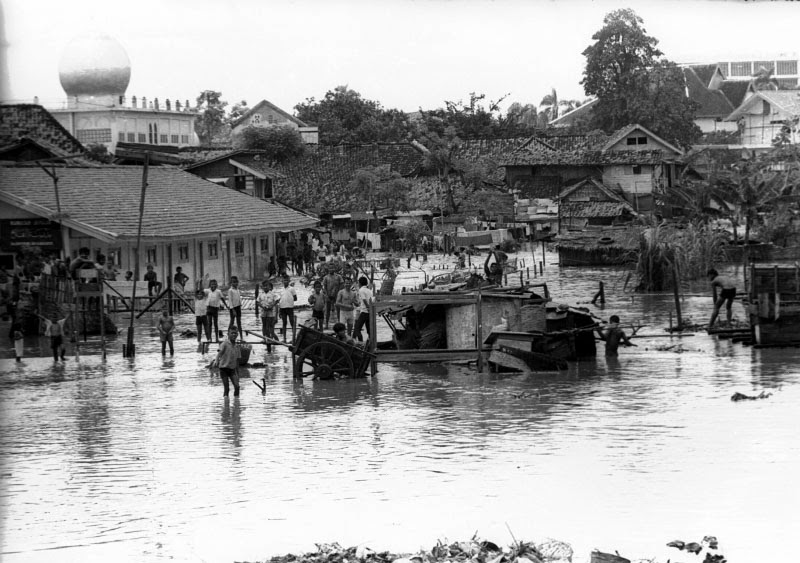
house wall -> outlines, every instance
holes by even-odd
[[[724,132],[733,132],[737,131],[737,125],[735,122],[727,121],[723,121],[717,118],[707,117],[709,118],[696,118],[694,121],[703,133]]]
[[[771,146],[771,142],[780,132],[782,126],[786,116],[781,114],[759,115],[749,114],[742,117],[739,122],[742,126],[741,143],[746,146]]]
[[[662,150],[668,152],[674,152],[672,149],[663,144],[641,131],[635,130],[608,149],[609,151],[632,150]],[[646,144],[641,144],[637,143],[633,145],[628,145],[628,139],[640,139],[642,138],[646,139]]]
[[[100,143],[113,152],[118,142],[128,142],[172,146],[187,146],[199,144],[194,129],[195,114],[182,112],[126,109],[96,111],[88,110],[50,110],[55,119],[60,123],[84,145]]]

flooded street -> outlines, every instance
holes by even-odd
[[[755,349],[697,332],[694,337],[639,339],[638,347],[621,349],[619,358],[605,359],[601,343],[596,361],[572,364],[568,373],[478,374],[471,366],[380,364],[377,377],[358,380],[293,382],[289,352],[255,345],[250,361],[264,361],[268,367],[242,370],[252,380],[268,379],[265,395],[244,377],[241,397],[223,400],[220,379],[205,367],[213,356],[196,353],[196,340],[177,337],[174,358],[160,356],[154,317],[144,316],[137,326],[137,358],[121,358],[122,336],[110,344],[108,360],[100,360],[96,339],[82,347],[81,359],[55,365],[31,339],[22,364],[0,359],[1,382],[0,488],[3,562],[100,561],[254,561],[328,542],[402,551],[430,548],[439,539],[467,539],[475,534],[505,545],[520,540],[560,539],[573,545],[576,561],[587,561],[592,548],[637,558],[693,562],[697,557],[664,547],[669,540],[700,541],[704,535],[716,535],[729,562],[787,561],[799,526],[800,434],[796,429],[800,399],[800,349]],[[665,333],[673,294],[632,295],[619,269],[558,268],[556,254],[548,253],[545,280],[555,303],[586,304],[604,280],[607,302],[604,309],[587,305],[601,318],[619,314],[623,322],[642,321],[644,334]],[[685,291],[683,314],[701,323],[710,317],[710,289],[702,283]],[[736,392],[773,394],[765,400],[731,402]],[[189,314],[180,316],[177,333],[195,324]],[[256,328],[254,312],[246,311],[246,328]],[[735,303],[734,316],[745,319],[740,301]]]

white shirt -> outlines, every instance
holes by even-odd
[[[274,316],[274,309],[277,299],[273,292],[263,292],[259,294],[258,301],[259,305],[261,308],[261,316]]]
[[[358,290],[358,294],[360,302],[359,306],[357,310],[359,314],[362,313],[367,313],[369,310],[369,305],[373,298],[373,291],[366,286],[361,286]]]
[[[204,290],[207,296],[207,306],[212,307],[220,307],[222,298],[222,291],[218,288],[212,291],[210,288]]]
[[[200,299],[195,298],[194,305],[195,312],[195,316],[201,317],[206,316],[207,312],[207,302],[206,298]]]
[[[228,292],[229,305],[231,308],[241,306],[241,299],[239,290],[235,288],[231,287]]]
[[[293,287],[290,286],[283,289],[281,293],[279,305],[280,308],[293,308],[295,304],[296,293]]]

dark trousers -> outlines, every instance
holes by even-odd
[[[243,331],[241,321],[241,306],[237,306],[229,308],[230,316],[230,321],[228,329],[230,331],[234,326],[238,327],[239,334],[242,335]]]
[[[65,353],[63,346],[63,336],[51,336],[51,346],[54,360],[58,360],[60,353],[61,359],[64,359]]]
[[[203,333],[205,333],[206,338],[207,342],[211,340],[209,319],[207,315],[203,315],[201,316],[196,316],[196,320],[197,338],[198,342],[201,342]]]
[[[277,340],[277,336],[275,333],[276,316],[261,316],[262,324],[262,335],[268,338],[272,339]],[[272,352],[272,345],[267,342],[267,351]]]
[[[214,333],[213,331],[215,341],[219,341],[218,316],[219,307],[207,306],[207,314],[209,329],[213,326]]]
[[[236,370],[237,369],[220,367],[219,369],[224,388],[224,396],[229,396],[229,380],[233,383],[234,389],[234,397],[239,396],[240,391],[238,374]]]
[[[361,333],[361,328],[365,326],[368,337],[370,337],[369,316],[369,312],[361,312],[356,318],[355,323],[353,329],[353,337],[359,341],[363,341]]]

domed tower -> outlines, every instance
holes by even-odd
[[[94,33],[78,36],[68,44],[62,56],[59,66],[59,75],[61,84],[68,97],[68,108],[73,109],[97,109],[119,105],[130,81],[131,70],[128,55],[120,43],[116,39],[104,34]]]

